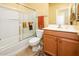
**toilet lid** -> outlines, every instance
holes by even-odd
[[[33,38],[29,40],[30,44],[32,41],[32,43],[40,40],[40,38],[36,37]]]

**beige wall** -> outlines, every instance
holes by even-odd
[[[49,4],[47,3],[31,3],[29,4],[28,2],[27,4],[23,4],[34,9],[37,11],[37,15],[40,16],[45,16],[44,19],[44,23],[45,27],[47,27],[49,18]]]
[[[44,15],[44,16],[48,16],[48,4],[46,3],[26,3],[28,4],[23,4],[34,9],[37,11],[39,16]]]
[[[55,3],[51,4],[50,2],[49,7],[49,23],[51,24],[55,24],[56,22],[56,10],[62,8],[66,8],[70,11],[71,4],[65,3]],[[68,19],[69,19],[69,18],[68,17]]]

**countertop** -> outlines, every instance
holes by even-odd
[[[48,25],[48,27],[42,29],[54,30],[67,32],[73,32],[78,33],[78,30],[74,27],[76,26],[70,25],[61,25],[59,28],[59,26],[55,24],[53,25]]]

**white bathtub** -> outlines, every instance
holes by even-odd
[[[14,37],[11,37],[0,41],[0,56],[5,56],[16,55],[16,53],[23,49],[28,47],[29,46],[28,41],[28,40],[32,38],[32,37],[25,39],[21,41],[20,42],[18,37],[17,39],[15,35]]]

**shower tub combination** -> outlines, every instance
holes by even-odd
[[[22,50],[26,48],[28,48],[29,44],[28,45],[28,40],[29,40],[33,37],[30,37],[24,40],[20,41],[17,39],[20,39],[15,37],[17,36],[9,38],[8,38],[0,41],[0,56],[15,56],[16,54],[17,53]],[[14,41],[14,39],[15,39],[15,40]]]

